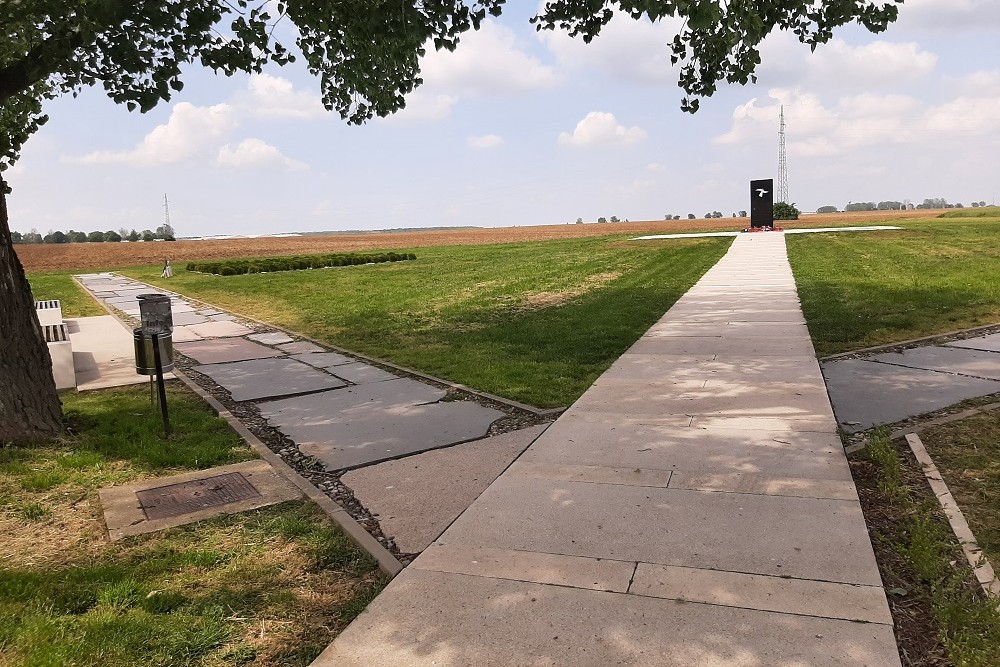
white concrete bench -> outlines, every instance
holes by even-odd
[[[52,363],[52,371],[57,389],[76,388],[76,379],[72,348],[66,326],[61,320],[58,324],[45,324],[41,327],[48,349]]]
[[[61,308],[61,304],[59,300],[44,300],[35,302],[35,306],[40,325],[44,326],[61,324],[63,320]]]

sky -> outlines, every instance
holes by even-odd
[[[681,92],[667,46],[679,24],[616,17],[590,45],[561,33],[537,32],[528,22],[538,5],[514,0],[502,17],[465,36],[455,53],[429,51],[422,63],[423,85],[408,97],[405,111],[355,127],[320,105],[317,82],[300,64],[227,78],[193,66],[187,72],[183,93],[146,114],[130,113],[95,88],[48,103],[49,122],[26,144],[20,161],[5,175],[14,190],[8,200],[11,228],[17,231],[154,229],[164,222],[164,194],[177,237],[445,226],[514,226],[597,221],[597,217],[643,220],[749,209],[749,179],[777,178],[779,107],[785,106],[789,198],[803,211],[861,201],[946,199],[950,202],[994,201],[1000,181],[1000,2],[993,0],[905,0],[898,21],[879,36],[849,25],[813,53],[786,32],[769,35],[763,46],[757,84],[725,85],[693,115],[680,111]]]

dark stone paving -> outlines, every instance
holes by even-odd
[[[992,352],[952,347],[929,346],[909,349],[899,353],[886,353],[873,356],[871,360],[879,362],[920,369],[926,369],[996,380],[1000,380],[1000,355]]]
[[[198,366],[197,369],[231,392],[233,400],[244,401],[293,395],[347,386],[345,382],[325,372],[288,358],[256,359],[231,363]]]
[[[278,345],[277,347],[283,351],[290,354],[320,353],[324,351],[324,348],[309,341],[296,341]]]
[[[855,432],[879,425],[892,423],[910,417],[941,409],[970,398],[1000,392],[1000,382],[973,378],[925,369],[917,369],[858,359],[851,359],[823,364],[823,371],[836,416],[842,428],[849,432]]]
[[[331,470],[354,467],[486,436],[491,423],[505,415],[501,412],[469,401],[437,402],[446,395],[446,391],[406,378],[392,380],[260,404],[261,414],[274,426],[298,444],[301,451],[320,460]]]
[[[945,346],[930,345],[908,349],[901,352],[880,353],[861,358],[828,361],[821,365],[836,416],[842,428],[851,433],[942,409],[968,399],[1000,392],[1000,335],[994,334],[950,343]]]
[[[267,332],[263,333],[259,333],[246,336],[249,339],[253,341],[269,345],[276,345],[282,343],[287,343],[293,340],[290,336],[283,332]]]
[[[234,401],[260,401],[261,414],[276,428],[293,440],[305,454],[311,454],[332,469],[350,468],[485,437],[492,423],[506,414],[471,401],[442,401],[447,391],[416,380],[402,377],[349,356],[330,351],[310,341],[297,340],[282,331],[256,332],[235,321],[234,316],[212,308],[197,309],[185,299],[173,295],[174,349],[201,364],[195,368],[229,391]],[[138,314],[137,294],[159,292],[148,285],[102,273],[78,278],[106,302],[125,312]]]
[[[241,338],[229,338],[220,340],[208,340],[174,344],[176,350],[202,364],[214,364],[272,357],[284,356],[282,352]]]
[[[330,372],[343,379],[355,384],[364,384],[387,381],[400,378],[398,376],[373,366],[358,362],[329,367]]]
[[[204,323],[209,321],[207,317],[201,315],[193,312],[180,312],[172,311],[172,319],[174,326],[181,326]]]
[[[1000,334],[992,334],[975,338],[956,341],[946,344],[950,347],[962,348],[980,350],[991,352],[1000,352]]]
[[[341,354],[333,352],[324,352],[320,353],[309,353],[296,355],[292,358],[319,368],[327,368],[340,365],[352,363],[356,361],[354,358]]]

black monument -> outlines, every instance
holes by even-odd
[[[774,210],[773,179],[763,179],[750,181],[751,217],[751,228],[774,228]]]

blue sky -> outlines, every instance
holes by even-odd
[[[747,180],[776,177],[778,108],[785,104],[790,197],[803,211],[855,201],[945,198],[952,202],[992,201],[1000,183],[1000,5],[996,0],[906,0],[897,23],[880,36],[850,26],[813,54],[786,33],[768,37],[756,85],[724,87],[693,116],[679,111],[680,92],[666,46],[676,30],[675,22],[653,24],[617,17],[590,46],[559,33],[537,33],[528,22],[534,5],[512,2],[502,18],[467,36],[455,53],[429,53],[423,64],[424,85],[412,94],[403,113],[354,127],[318,104],[318,83],[300,66],[276,68],[258,76],[219,77],[192,67],[183,94],[147,114],[129,113],[95,90],[49,103],[50,122],[26,145],[21,161],[6,175],[15,192],[9,198],[11,225],[15,231],[153,229],[163,222],[163,194],[169,196],[171,221],[179,236],[463,225],[492,226],[558,224],[613,216],[638,220],[747,209]]]

